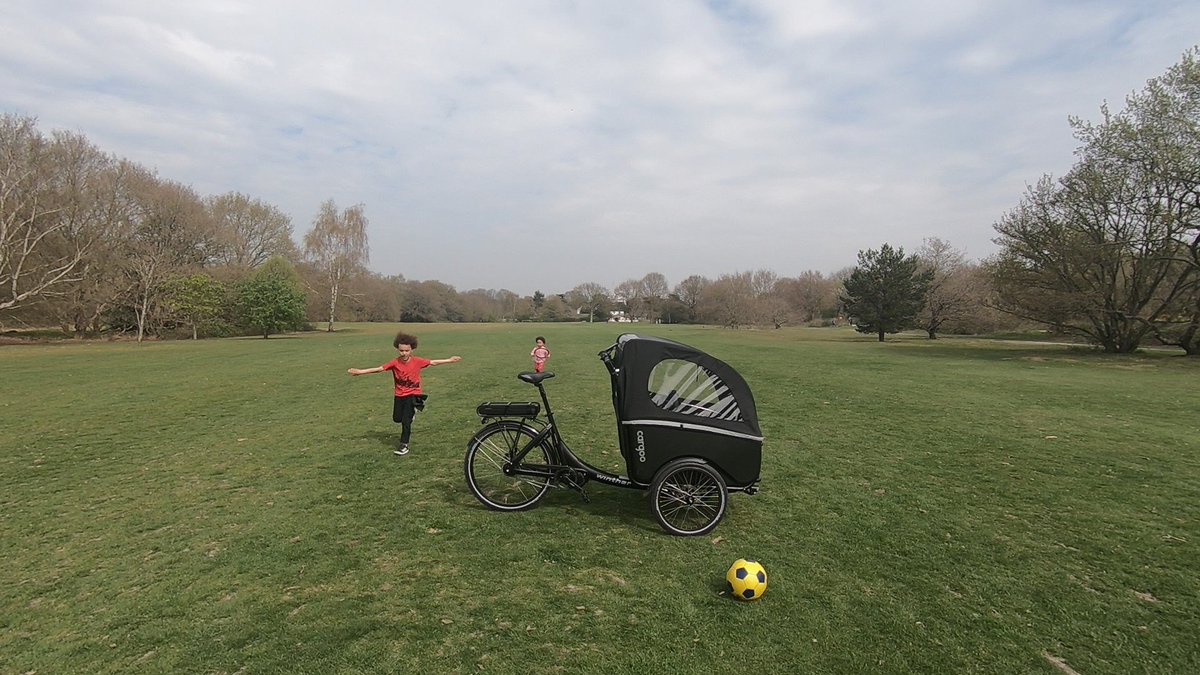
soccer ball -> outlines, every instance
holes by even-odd
[[[744,601],[756,601],[760,599],[767,589],[767,575],[764,567],[758,561],[743,559],[738,559],[729,569],[726,576],[733,598]]]

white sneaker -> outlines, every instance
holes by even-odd
[[[400,444],[398,448],[394,450],[394,454],[401,456],[408,454],[409,450],[408,444],[404,443],[405,444]]]

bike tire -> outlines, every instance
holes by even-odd
[[[705,461],[692,458],[680,458],[669,463],[658,471],[650,486],[652,512],[659,525],[668,533],[677,536],[699,536],[712,531],[724,516],[728,506],[728,493],[726,484],[720,473]]]
[[[464,460],[464,471],[469,491],[487,508],[498,511],[520,511],[532,508],[546,496],[553,482],[549,477],[525,476],[514,476],[505,474],[503,468],[508,459],[537,435],[537,430],[527,425],[512,421],[500,421],[489,425],[475,434],[469,443]],[[527,454],[523,462],[547,466],[552,463],[549,449],[541,443]]]

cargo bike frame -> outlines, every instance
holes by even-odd
[[[534,508],[554,487],[574,490],[589,502],[585,487],[590,481],[649,492],[652,516],[667,533],[684,537],[709,533],[726,514],[730,492],[753,494],[758,491],[762,441],[752,394],[744,379],[730,366],[693,347],[661,338],[626,334],[598,355],[610,374],[620,448],[627,470],[622,476],[595,467],[577,456],[561,436],[544,384],[554,373],[519,373],[518,379],[535,387],[541,401],[481,403],[476,410],[484,426],[469,441],[464,462],[465,479],[472,494],[489,509],[512,512]]]

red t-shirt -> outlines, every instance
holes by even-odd
[[[404,362],[397,358],[382,366],[385,371],[392,371],[394,378],[396,397],[414,396],[422,393],[420,370],[431,365],[431,361],[415,356],[411,356],[408,361]]]

